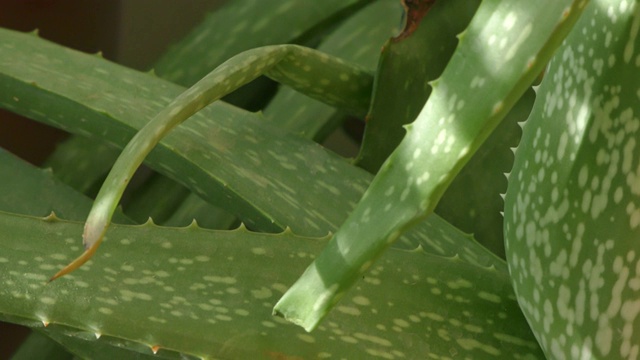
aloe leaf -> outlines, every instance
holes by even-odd
[[[165,354],[143,353],[127,348],[125,345],[116,341],[96,341],[95,334],[91,337],[86,334],[71,331],[70,329],[59,326],[37,328],[37,331],[54,340],[75,355],[75,359],[108,360],[116,359],[127,360],[177,359],[184,360],[195,359],[194,357],[184,356],[174,353]]]
[[[575,22],[586,3],[582,1],[552,1],[531,3],[523,0],[506,2],[496,1],[483,1],[466,31],[461,35],[458,47],[442,76],[433,83],[433,91],[423,110],[414,123],[407,126],[407,135],[385,163],[358,205],[324,250],[275,306],[274,312],[310,331],[316,327],[321,320],[385,250],[405,231],[431,213],[439,198],[459,171],[536,77]],[[523,27],[521,32],[506,31],[515,26]],[[504,47],[497,52],[493,46],[502,43]]]
[[[208,229],[228,229],[239,225],[237,218],[228,212],[218,207],[212,205],[206,202],[193,193],[188,195],[175,211],[171,215],[162,225],[174,227],[186,226],[196,221],[200,227]]]
[[[406,35],[401,39],[397,38],[389,39],[383,47],[377,74],[371,108],[368,114],[363,143],[356,161],[359,166],[375,174],[382,164],[398,145],[405,134],[404,125],[414,121],[422,109],[431,91],[430,82],[440,76],[456,48],[457,40],[456,36],[466,28],[481,1],[451,0],[449,1],[436,1],[410,36]]]
[[[0,211],[12,212],[37,216],[48,214],[54,212],[72,220],[81,221],[85,219],[91,206],[92,200],[72,189],[61,181],[48,170],[39,169],[0,148],[0,173],[5,175],[0,180]],[[55,359],[58,355],[63,356],[67,352],[61,352],[59,346],[55,346],[49,341],[42,339],[42,335],[33,333],[30,337],[13,356],[12,359],[38,359],[42,358]],[[115,215],[115,220],[122,223],[133,223],[118,211]],[[55,335],[55,330],[46,332],[50,336]],[[81,348],[80,343],[73,351]],[[45,355],[37,355],[34,351],[38,352]]]
[[[382,0],[373,2],[346,20],[334,31],[323,40],[317,49],[323,52],[346,60],[374,72],[380,52],[381,47],[388,38],[397,32],[398,21],[403,11],[398,0]],[[282,87],[264,110],[265,117],[280,129],[308,138],[318,141],[323,139],[348,115],[333,107],[308,97],[289,87]],[[370,26],[373,22],[377,26]]]
[[[555,359],[589,358],[594,359],[629,359],[638,357],[640,342],[637,332],[640,326],[638,295],[638,240],[640,233],[638,158],[637,144],[640,140],[640,3],[636,1],[593,0],[589,5],[583,17],[555,56],[539,89],[533,112],[523,128],[523,138],[517,150],[505,200],[505,230],[507,257],[519,303],[548,357]]]
[[[49,216],[52,212],[71,220],[81,221],[86,218],[91,206],[91,199],[79,193],[65,184],[54,176],[50,170],[43,170],[33,166],[1,148],[0,149],[0,174],[3,174],[0,184],[0,211],[37,216]],[[115,220],[119,222],[130,223],[132,222],[118,211],[115,216]]]
[[[34,326],[47,324],[47,329],[58,329],[69,336],[120,346],[147,354],[172,357],[176,353],[204,358],[261,358],[286,357],[314,358],[328,356],[357,359],[389,354],[396,358],[420,358],[430,354],[446,355],[452,352],[477,359],[487,359],[504,354],[542,358],[513,296],[508,275],[490,268],[477,267],[453,258],[444,258],[427,254],[420,249],[390,251],[320,329],[312,335],[280,319],[272,317],[270,308],[286,286],[326,244],[326,240],[300,237],[288,232],[276,235],[252,233],[242,229],[231,231],[210,231],[191,226],[183,229],[163,228],[154,225],[132,226],[112,225],[103,249],[105,255],[95,259],[80,271],[60,281],[44,285],[48,272],[74,255],[70,246],[82,245],[75,239],[83,224],[52,219],[46,220],[0,213],[0,277],[4,285],[0,290],[0,319]]]
[[[61,181],[80,192],[89,195],[104,178],[117,157],[118,153],[117,149],[94,138],[90,138],[83,136],[73,136],[60,144],[45,162],[44,167],[51,168],[54,173]]]
[[[163,78],[190,87],[228,59],[242,52],[258,47],[288,43],[296,43],[304,38],[313,37],[313,34],[372,1],[370,0],[326,0],[319,2],[312,0],[284,0],[275,2],[255,0],[237,0],[228,2],[223,7],[211,14],[182,41],[173,47],[159,59],[155,66],[156,73]]]
[[[212,304],[230,308],[238,307],[263,310],[247,324],[228,322],[201,325],[207,329],[215,328],[221,325],[219,341],[232,343],[237,347],[245,347],[242,342],[234,342],[233,334],[241,329],[263,329],[275,333],[266,335],[265,345],[251,354],[252,358],[266,358],[280,354],[311,354],[307,358],[326,349],[350,358],[359,358],[390,353],[395,356],[420,357],[426,352],[448,354],[451,348],[462,354],[469,353],[477,359],[497,351],[504,353],[539,353],[513,298],[506,272],[496,269],[469,265],[458,257],[448,259],[426,254],[420,250],[395,252],[402,258],[392,258],[364,280],[370,290],[359,290],[336,316],[336,321],[321,329],[324,335],[314,335],[315,343],[309,344],[302,330],[270,317],[270,303],[286,288],[285,283],[292,280],[299,268],[301,270],[312,255],[318,253],[324,242],[294,236],[290,233],[278,241],[273,241],[276,236],[251,234],[250,236],[261,236],[267,241],[261,243],[249,242],[231,237],[228,244],[253,254],[253,247],[264,247],[265,255],[261,260],[273,270],[264,269],[259,262],[252,262],[236,283],[248,294],[254,294],[250,290],[254,286],[257,294],[271,290],[272,296],[265,300],[249,295],[230,302],[226,299],[242,296],[241,294],[225,294]],[[39,329],[80,356],[91,359],[164,357],[173,358],[181,355],[161,349],[155,356],[146,344],[132,343],[116,334],[111,337],[101,332],[97,342],[94,328],[70,328],[50,319],[48,327]],[[72,228],[60,233],[51,229],[39,234],[23,229],[16,230],[24,239],[12,237],[14,232],[0,220],[0,227],[8,241],[0,235],[0,274],[12,274],[17,264],[28,264],[40,254],[49,261],[61,262],[60,255],[71,257],[75,247],[61,246],[52,239],[52,234],[60,240],[70,241],[80,232],[80,223],[63,223]],[[104,255],[114,264],[104,270],[115,269],[120,273],[113,283],[91,269],[87,279],[84,273],[68,283],[74,290],[66,293],[73,301],[59,300],[58,305],[79,316],[85,315],[86,299],[95,299],[101,308],[106,298],[95,296],[104,292],[99,288],[128,283],[131,291],[139,291],[141,285],[154,287],[141,279],[140,284],[132,284],[130,268],[141,258],[134,249],[124,246],[109,234]],[[178,230],[147,226],[122,228],[127,239],[139,239],[137,246],[158,271],[171,271],[164,265],[172,263],[171,259],[163,261],[164,257],[184,253],[178,245],[168,250],[151,242],[147,243],[148,239],[174,241],[178,244],[188,244],[196,228]],[[212,274],[236,276],[242,264],[231,266],[225,261],[218,264],[223,273],[215,265],[214,256],[210,256],[212,261],[200,264],[200,270],[191,271],[193,265],[189,265],[190,272],[177,270],[172,281],[180,286],[167,282],[153,290],[165,294],[164,287],[174,286],[174,293],[183,296],[193,304],[209,301],[212,295],[204,290],[192,300],[193,290],[189,278],[199,282],[200,278]],[[40,311],[35,312],[25,319],[6,307],[5,297],[13,298],[15,294],[24,294],[19,290],[13,291],[14,282],[3,280],[4,288],[0,292],[0,318],[31,326],[41,326]],[[207,232],[200,230],[202,242],[208,243],[207,247],[199,248],[197,241],[193,250],[196,256],[215,254],[215,259],[226,259],[235,255],[218,251],[213,234],[228,236],[234,232]],[[8,223],[16,225],[14,218],[32,221],[25,228],[39,228],[35,223],[49,227],[54,223],[4,214]],[[142,334],[149,334],[149,320],[137,312],[130,320],[142,328]],[[76,201],[71,195],[58,200],[57,206],[62,207],[73,202],[83,202],[88,207],[90,200],[81,196]],[[483,341],[483,346],[475,348],[479,328],[498,340]],[[254,278],[255,267],[267,271],[269,280],[254,279],[254,284],[245,280]],[[148,312],[169,313],[163,303],[145,303],[142,307],[157,306]],[[450,269],[443,274],[424,277],[429,269],[423,262],[439,269]],[[281,333],[279,343],[287,343],[287,348],[269,347],[270,338]],[[30,272],[20,275],[30,279],[24,284],[20,278],[15,282],[30,288],[31,281],[40,284]],[[35,270],[42,279],[49,270],[49,265],[41,264]],[[113,315],[99,314],[103,318],[86,318],[89,323],[102,323]],[[90,286],[78,293],[75,287],[77,281],[86,281]],[[41,310],[42,302],[36,294],[28,300]],[[293,269],[283,272],[280,264],[289,264],[290,258],[296,264]],[[386,293],[387,283],[397,295],[397,299],[379,293]],[[220,313],[204,307],[198,311],[214,316]],[[48,186],[42,190],[58,194],[58,187]],[[439,333],[428,334],[422,330],[426,328],[437,328]],[[59,284],[55,283],[39,288],[46,292]],[[401,344],[399,350],[387,345],[396,340]],[[14,171],[25,184],[29,177]],[[509,323],[509,327],[495,320],[495,315]],[[23,200],[37,203],[39,199],[25,196]],[[146,354],[130,355],[124,351],[142,351]],[[433,304],[434,310],[424,310],[424,303]],[[138,232],[139,228],[154,229],[152,233]],[[515,342],[514,349],[504,345],[504,341]],[[121,252],[115,253],[108,252],[110,244]],[[455,342],[453,334],[466,336]],[[167,233],[178,231],[173,238],[167,238]],[[117,329],[127,328],[127,324],[114,325]],[[5,158],[0,157],[0,165],[9,163]],[[469,283],[485,284],[468,288]],[[455,238],[455,233],[441,235]],[[4,269],[5,259],[11,260]],[[23,166],[34,168],[23,162],[19,162]],[[179,260],[171,266],[181,266]],[[275,281],[281,285],[269,287]],[[22,243],[20,247],[14,246],[15,242]],[[385,314],[386,319],[381,319],[379,314]],[[123,301],[121,306],[126,307],[128,303]],[[122,259],[119,254],[129,254]],[[47,173],[36,171],[39,176]],[[194,321],[196,327],[202,321]],[[157,251],[165,252],[159,257]],[[433,348],[432,343],[441,344]],[[203,343],[211,342],[208,337]],[[348,351],[342,354],[344,346]],[[449,322],[444,319],[456,318]],[[404,264],[400,269],[396,264]],[[37,254],[29,252],[36,249]]]
[[[283,135],[280,131],[269,126],[259,116],[217,101],[205,108],[177,128],[159,144],[146,160],[149,166],[186,186],[209,202],[224,208],[241,218],[248,227],[265,231],[281,231],[287,227],[302,235],[322,236],[338,228],[363,194],[373,177],[365,171],[353,166],[310,141]],[[0,29],[0,106],[74,133],[100,136],[116,146],[123,147],[135,132],[185,89],[149,75],[127,69],[99,58],[60,47],[31,35]],[[395,244],[412,250],[418,244],[431,253],[446,256],[459,255],[461,259],[472,264],[495,267],[506,272],[506,264],[437,216],[431,216]],[[263,169],[273,169],[266,179]],[[257,190],[271,196],[255,196]],[[81,81],[77,81],[77,73],[82,73]]]
[[[438,203],[434,211],[462,231],[470,233],[482,244],[501,258],[505,259],[503,228],[503,217],[504,203],[502,195],[507,191],[507,180],[504,174],[510,172],[513,162],[513,150],[518,144],[521,134],[521,129],[519,123],[525,121],[529,114],[535,100],[535,92],[529,88],[485,142],[473,156],[449,186]]]
[[[162,224],[166,220],[171,217],[173,213],[190,193],[188,189],[168,178],[157,174],[151,174],[139,187],[128,201],[123,206],[123,211],[131,218],[138,223],[145,223],[149,218],[153,218],[155,223]]]
[[[333,104],[341,104],[354,111],[368,102],[371,80],[370,76],[361,70],[350,66],[338,59],[310,49],[292,45],[282,45],[255,49],[244,52],[227,61],[178,97],[142,128],[126,146],[107,177],[88,216],[83,234],[83,242],[87,251],[55,275],[52,280],[72,271],[89,259],[100,244],[116,207],[128,183],[136,170],[158,142],[176,126],[203,108],[231,91],[264,74]],[[314,77],[319,79],[320,87],[314,87]],[[332,91],[328,92],[330,85]]]
[[[36,331],[32,331],[30,335],[25,340],[17,351],[11,357],[12,360],[31,360],[36,359],[59,360],[72,360],[73,356],[60,345],[46,336]]]

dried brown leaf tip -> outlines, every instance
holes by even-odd
[[[405,25],[403,31],[399,35],[394,38],[394,41],[400,41],[411,35],[418,27],[421,20],[428,12],[437,0],[401,0],[403,6],[405,11]]]

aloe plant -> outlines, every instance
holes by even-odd
[[[640,108],[640,2],[623,0],[473,1],[264,1],[236,0],[212,15],[158,61],[156,73],[143,73],[42,40],[36,35],[0,29],[0,106],[75,135],[48,160],[49,171],[38,169],[0,150],[3,190],[0,199],[0,319],[34,328],[34,334],[17,355],[95,358],[447,358],[634,358],[638,356],[636,258],[638,178],[635,154]],[[357,159],[346,159],[319,144],[345,122],[360,118],[365,133]],[[123,208],[116,208],[134,172],[142,162],[157,172],[135,190]],[[284,84],[275,97],[253,80],[262,74]],[[262,113],[239,107],[269,100]],[[240,98],[226,96],[244,85]],[[106,176],[95,201],[90,197]],[[496,180],[512,167],[506,182]],[[542,84],[532,86],[542,72]]]

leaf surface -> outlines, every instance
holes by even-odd
[[[148,354],[173,357],[179,353],[204,358],[245,358],[268,359],[277,356],[308,358],[331,356],[348,358],[389,357],[394,359],[423,357],[429,354],[449,355],[451,351],[478,359],[490,359],[503,354],[541,359],[540,353],[515,301],[507,275],[488,268],[477,267],[453,258],[444,258],[427,254],[420,249],[412,251],[392,250],[383,258],[318,330],[313,334],[271,315],[271,308],[286,286],[326,244],[326,239],[301,238],[289,231],[275,235],[251,233],[242,228],[234,231],[207,231],[193,226],[180,229],[151,226],[111,226],[102,252],[78,272],[52,283],[45,284],[50,272],[74,256],[81,243],[77,236],[83,225],[50,218],[46,220],[0,213],[0,276],[3,286],[0,290],[0,319],[37,327],[47,322],[47,328],[81,339],[115,345]]]
[[[505,201],[505,230],[507,257],[519,302],[548,358],[559,359],[589,358],[594,359],[628,359],[637,357],[640,346],[639,289],[636,285],[640,279],[638,256],[640,229],[640,165],[637,147],[640,137],[640,2],[594,0],[589,5],[583,17],[555,56],[539,89],[533,112],[523,128],[523,139],[518,147]]]
[[[460,37],[459,45],[441,77],[433,83],[433,92],[416,121],[407,126],[407,135],[384,164],[356,208],[349,216],[320,256],[315,260],[276,305],[274,312],[311,331],[384,251],[409,228],[419,222],[432,212],[439,199],[453,179],[533,81],[579,17],[586,1],[551,1],[533,3],[523,0],[506,2],[496,1],[483,1],[468,28]],[[492,45],[505,43],[501,51],[493,51]],[[524,28],[519,32],[504,31],[516,26]],[[478,91],[483,91],[483,96],[476,96]]]
[[[265,231],[280,231],[288,227],[297,233],[312,236],[323,236],[336,229],[363,194],[371,180],[371,175],[307,140],[284,135],[264,122],[261,117],[219,101],[203,109],[168,135],[146,160],[149,166],[181,183],[211,203],[224,208],[239,216],[248,227]],[[185,89],[146,74],[124,68],[97,57],[79,53],[47,42],[32,35],[0,30],[2,41],[0,48],[0,105],[36,120],[80,134],[94,134],[119,147],[123,147],[136,131]],[[396,244],[413,250],[419,243],[427,252],[447,256],[459,255],[462,260],[506,271],[506,264],[437,216],[432,216]],[[268,178],[264,176],[264,169],[270,169]],[[255,196],[256,189],[266,196]],[[78,79],[74,76],[78,73],[84,74]]]

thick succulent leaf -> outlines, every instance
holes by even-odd
[[[113,213],[134,173],[158,142],[178,125],[211,103],[218,100],[228,93],[261,75],[265,75],[334,105],[341,104],[351,110],[356,110],[368,101],[370,87],[372,79],[367,73],[340,60],[314,50],[294,45],[279,45],[248,50],[234,57],[217,68],[175,99],[138,132],[126,146],[111,170],[99,192],[87,219],[83,234],[83,243],[87,251],[54,276],[52,280],[75,269],[89,259],[100,244],[112,217]]]
[[[44,166],[52,169],[56,177],[66,184],[80,192],[88,195],[103,181],[118,155],[118,149],[94,138],[90,138],[76,135],[71,137],[56,147],[55,151],[46,160]]]
[[[372,3],[344,21],[339,27],[323,40],[317,49],[323,52],[347,60],[373,72],[375,70],[381,47],[388,38],[397,32],[402,9],[398,0],[380,0]],[[264,110],[265,117],[281,129],[308,138],[320,140],[327,136],[346,115],[335,108],[306,96],[289,87],[282,87]],[[370,26],[373,22],[377,26]]]
[[[189,190],[171,179],[157,174],[151,174],[137,189],[123,206],[123,211],[131,218],[138,223],[145,223],[149,218],[153,218],[156,223],[161,224],[170,218],[184,200],[190,194]]]
[[[340,358],[423,358],[429,355],[449,356],[451,352],[476,359],[491,359],[501,355],[543,358],[515,301],[507,274],[465,263],[456,258],[443,258],[427,254],[420,250],[391,250],[314,335],[306,334],[303,329],[271,316],[271,307],[286,286],[326,244],[326,240],[299,237],[290,232],[274,235],[251,233],[242,228],[234,231],[209,231],[192,227],[179,229],[162,228],[149,224],[141,226],[111,226],[101,254],[79,272],[53,283],[45,284],[49,272],[70,258],[81,244],[77,236],[83,225],[49,218],[45,220],[0,213],[0,276],[3,286],[0,290],[0,318],[32,326],[47,324],[47,329],[58,329],[70,336],[121,346],[150,355],[155,349],[161,357],[179,353],[205,358],[320,358],[330,356]]]
[[[170,180],[156,178],[155,190],[160,187],[157,183],[162,182],[162,188],[169,188],[173,201],[167,201],[162,193],[163,197],[156,197],[153,191],[142,190],[145,195],[137,196],[129,202],[127,214],[135,218],[136,222],[143,223],[151,216],[157,224],[173,226],[186,226],[195,220],[202,227],[212,229],[229,229],[231,225],[235,223],[235,217],[224,211],[209,204],[196,195],[191,193],[185,192],[185,188],[177,184],[171,185]],[[79,135],[74,135],[59,145],[45,163],[45,167],[51,168],[54,175],[67,185],[91,197],[95,197],[100,186],[119,154],[119,149],[100,140]],[[160,207],[160,203],[168,203],[169,207]],[[133,214],[130,206],[134,207]],[[85,219],[88,212],[83,215]]]
[[[448,1],[437,1],[423,18],[419,26],[409,35],[403,35],[402,39],[396,38],[388,40],[383,49],[379,65],[371,108],[367,117],[367,124],[362,146],[357,161],[360,166],[372,173],[377,173],[381,165],[399,144],[406,132],[403,126],[414,121],[422,109],[431,91],[430,82],[440,76],[457,45],[457,35],[467,27],[480,2],[476,0],[450,0]]]
[[[140,291],[148,282],[143,269],[139,285],[131,282],[131,266],[137,266],[141,250],[147,262],[153,263],[157,271],[169,271],[168,266],[186,266],[189,270],[176,270],[173,283],[166,281],[167,276],[158,278],[164,283],[155,290],[164,293],[169,286],[175,287],[172,295],[185,297],[177,306],[186,306],[187,299],[194,306],[215,298],[221,301],[205,302],[213,307],[203,306],[197,310],[214,317],[222,313],[217,308],[227,307],[232,314],[235,304],[244,308],[257,308],[263,311],[246,325],[221,321],[217,324],[204,324],[205,329],[215,328],[223,324],[221,342],[231,342],[237,347],[244,347],[243,343],[235,341],[229,329],[243,329],[253,334],[266,331],[283,334],[279,343],[289,343],[294,352],[268,347],[269,341],[260,342],[264,347],[253,356],[268,358],[277,354],[320,354],[323,348],[333,349],[337,355],[353,358],[375,356],[422,357],[426,354],[447,353],[450,349],[479,358],[498,353],[539,353],[513,298],[505,272],[470,265],[457,258],[446,259],[425,254],[421,250],[397,252],[399,258],[392,257],[364,279],[370,290],[359,290],[349,302],[345,302],[334,322],[312,337],[306,337],[300,329],[269,317],[271,303],[286,286],[324,243],[287,234],[276,242],[274,236],[262,236],[268,241],[259,243],[236,239],[229,233],[207,232],[193,228],[178,230],[147,226],[122,228],[128,239],[137,239],[138,250],[123,245],[111,236],[99,258],[107,258],[113,263],[103,270],[108,274],[114,269],[120,273],[113,282],[102,278],[106,275],[93,270],[80,274],[74,281],[63,279],[71,288],[64,299],[56,300],[56,304],[79,316],[85,316],[87,299],[95,299],[98,308],[110,305],[124,296],[118,292],[115,296],[95,296],[106,292],[98,289]],[[13,240],[8,241],[0,235],[1,252],[0,274],[12,274],[19,263],[21,268],[40,255],[48,261],[62,262],[60,255],[70,257],[75,248],[58,244],[52,237],[62,240],[77,238],[81,224],[57,224],[72,227],[59,234],[51,228],[55,223],[6,215],[9,223],[16,225],[15,219],[32,221],[27,227],[41,228],[45,234],[31,233],[24,229],[13,230],[0,221],[1,232]],[[93,359],[165,357],[178,357],[176,353],[162,350],[155,356],[149,346],[129,342],[116,334],[101,333],[97,342],[94,328],[61,326],[67,321],[63,318],[46,320],[52,324],[41,330],[80,356]],[[251,247],[264,247],[263,263],[270,264],[268,269],[255,262],[230,266],[227,261],[230,255],[219,249],[213,234],[222,234],[229,239],[229,244],[252,254],[262,252]],[[198,287],[188,281],[206,283],[205,279],[223,279],[226,274],[236,277],[242,268],[248,272],[237,280],[238,288],[251,295],[244,297],[233,292],[219,296]],[[37,310],[27,317],[11,312],[5,306],[5,297],[23,299],[24,292],[8,287],[0,297],[0,318],[33,326],[43,313]],[[177,255],[183,253],[179,246],[166,249],[146,240],[167,241],[188,244],[194,231],[202,234],[191,254],[196,257],[211,254],[212,261],[192,264]],[[43,277],[50,271],[44,260],[34,271],[21,275],[30,279],[26,283],[19,279],[14,282],[30,289],[32,281],[44,292],[61,285],[55,283],[44,286],[33,275]],[[84,203],[87,209],[91,200],[81,196],[76,201],[71,195],[57,200],[60,209],[76,202]],[[135,311],[136,318],[131,318],[149,337],[149,319]],[[244,279],[254,277],[256,268],[269,274],[269,280],[256,279],[254,292],[250,292],[252,284]],[[98,312],[98,320],[89,316],[86,320],[95,325],[114,315]],[[151,314],[173,311],[162,304],[155,303],[156,308],[148,309]],[[42,299],[29,291],[31,301],[42,311]],[[10,172],[17,174],[24,183],[29,183],[27,175],[18,170]],[[35,204],[39,199],[23,194],[22,201]],[[78,292],[75,286],[78,281],[92,285]],[[164,251],[166,256],[175,256],[176,261],[157,256],[156,251]],[[280,264],[288,263],[293,259],[295,266],[284,271]],[[43,191],[59,193],[58,186],[46,186]],[[190,298],[192,291],[201,291],[199,300]],[[398,297],[386,297],[386,285]],[[213,262],[224,259],[218,266],[226,269],[220,273]],[[225,296],[236,298],[235,303],[227,303]],[[144,352],[133,356],[127,349]],[[200,241],[208,244],[205,248],[197,248]],[[119,253],[109,252],[110,243]],[[36,170],[36,176],[51,175]],[[510,328],[495,319],[499,318],[509,324]],[[3,156],[0,165],[10,163]],[[425,303],[434,309],[424,310]],[[23,243],[17,248],[12,241]],[[317,341],[309,346],[309,338]],[[199,320],[190,320],[198,327]],[[504,341],[517,343],[505,346]],[[143,302],[145,308],[154,304]],[[194,265],[201,270],[192,272]],[[277,280],[278,286],[268,285]],[[123,300],[121,306],[126,307],[128,303]],[[346,345],[348,352],[340,353]],[[262,294],[273,294],[262,299]],[[33,167],[21,161],[22,166]],[[175,233],[171,239],[166,233]],[[246,233],[251,237],[260,235]],[[23,234],[14,239],[14,234]],[[37,249],[37,254],[28,253]],[[254,299],[248,304],[245,299]],[[373,330],[363,331],[361,327]],[[246,329],[260,329],[254,332]]]
[[[1,148],[0,149],[0,174],[4,174],[0,180],[0,211],[37,216],[46,216],[54,212],[59,215],[71,220],[81,221],[85,219],[91,207],[91,199],[79,193],[65,184],[54,176],[50,170],[43,170],[33,166]],[[118,211],[115,216],[116,222],[132,223]]]
[[[232,228],[234,224],[239,225],[237,218],[225,210],[210,204],[206,202],[195,194],[190,193],[183,201],[170,217],[162,224],[168,226],[177,227],[186,226],[196,221],[200,227],[211,229],[228,229]]]
[[[323,236],[336,229],[363,194],[372,178],[366,171],[353,166],[310,141],[283,135],[263,121],[261,117],[217,101],[200,111],[163,140],[147,159],[149,166],[183,184],[208,201],[238,215],[249,227],[266,231],[276,231],[290,227],[297,233],[312,236]],[[1,43],[0,50],[0,106],[54,126],[61,127],[71,132],[99,136],[122,148],[135,132],[185,89],[154,77],[121,67],[100,58],[79,53],[50,43],[31,35],[0,30]],[[431,216],[396,245],[414,248],[419,242],[427,252],[447,256],[458,255],[465,261],[506,271],[506,264],[435,215]],[[265,169],[270,169],[268,178],[264,176]],[[254,196],[258,190],[266,196]],[[83,74],[77,82],[77,73]]]
[[[86,217],[91,206],[92,200],[72,189],[68,185],[64,184],[48,170],[42,170],[16,157],[4,150],[0,149],[0,173],[5,175],[0,178],[0,211],[11,212],[36,216],[49,214],[53,211],[73,220],[83,221]],[[58,355],[64,356],[67,352],[61,352],[58,346],[52,345],[50,341],[42,339],[42,335],[34,333],[21,347],[12,358],[19,359],[55,359]],[[78,350],[87,351],[93,344],[83,345],[81,341],[74,341],[75,346],[71,348],[73,353],[78,354]],[[115,221],[125,223],[133,223],[118,211],[115,216]],[[120,351],[118,359],[132,358],[122,356],[129,351]],[[45,332],[49,336],[57,335],[55,329]],[[103,353],[112,354],[106,347]],[[46,355],[38,355],[33,352],[38,351]],[[64,335],[59,334],[60,338],[64,338]]]
[[[73,360],[73,355],[66,351],[65,348],[46,336],[37,331],[32,331],[30,335],[25,340],[17,351],[11,357],[12,360],[31,360],[36,359],[59,360]]]
[[[162,77],[173,82],[187,86],[192,85],[228,59],[244,51],[263,46],[298,42],[304,38],[312,37],[329,25],[340,20],[345,16],[373,0],[285,0],[279,1],[247,0],[228,1],[226,5],[210,15],[183,40],[168,51],[155,65],[155,71]]]
[[[525,121],[529,114],[535,99],[535,92],[529,88],[494,131],[468,162],[446,190],[436,207],[435,212],[461,230],[471,234],[482,244],[501,258],[505,258],[503,228],[503,217],[504,203],[502,195],[507,191],[507,180],[504,174],[509,172],[513,164],[513,148],[517,146],[521,135],[521,129],[519,123]]]
[[[505,201],[505,230],[507,257],[519,302],[548,357],[555,359],[635,359],[640,353],[640,287],[639,247],[640,227],[640,164],[637,145],[640,141],[640,1],[593,0],[583,17],[554,58],[539,90],[533,112],[523,129],[523,139],[517,151]]]
[[[52,326],[50,327],[39,327],[34,330],[55,341],[75,355],[75,359],[102,360],[111,360],[115,359],[122,360],[154,360],[161,359],[200,360],[194,357],[184,356],[171,352],[164,352],[159,354],[151,352],[143,353],[135,350],[131,350],[122,344],[115,341],[96,341],[95,333],[93,336],[83,336],[78,334],[78,332],[62,326]]]
[[[385,163],[354,211],[349,216],[320,256],[309,267],[277,304],[273,311],[311,331],[347,291],[388,247],[405,231],[431,213],[439,198],[459,171],[533,81],[578,18],[585,4],[584,0],[532,2],[524,0],[506,1],[483,1],[467,30],[460,37],[460,43],[442,76],[433,83],[433,92],[415,122],[407,126],[407,135]],[[523,31],[510,31],[517,26]]]

